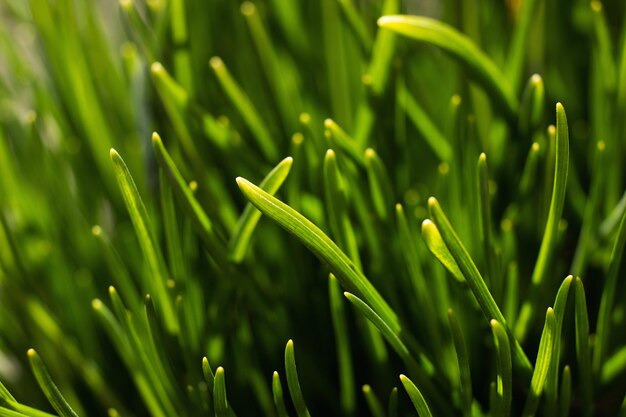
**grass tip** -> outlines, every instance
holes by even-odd
[[[462,97],[458,94],[455,94],[452,96],[450,101],[453,106],[457,107],[461,105],[462,101]]]
[[[223,375],[224,373],[224,368],[221,366],[220,366],[216,369],[215,373],[216,377],[218,374]]]
[[[531,146],[531,151],[534,152],[538,152],[540,149],[540,144],[537,142],[533,142],[533,144]]]
[[[291,139],[293,144],[295,145],[299,145],[303,143],[304,139],[304,135],[300,132],[297,132],[293,134]]]
[[[395,16],[389,15],[391,16],[384,16],[380,17],[377,21],[377,25],[380,27],[384,27],[397,21],[397,17]]]
[[[27,355],[32,358],[37,356],[37,352],[32,348],[29,348],[27,351]]]
[[[311,120],[311,117],[309,113],[305,112],[304,112],[299,115],[299,121],[304,124],[309,124]]]
[[[606,144],[603,140],[599,140],[596,145],[598,150],[602,152],[605,151],[606,145]]]
[[[249,1],[246,1],[241,4],[240,9],[241,13],[245,16],[250,16],[256,12],[256,8],[255,4]]]
[[[480,156],[479,154],[479,160],[481,163],[485,163],[487,158],[485,153],[484,152],[481,152]]]
[[[119,4],[121,8],[127,11],[133,6],[132,0],[119,0]]]
[[[324,126],[329,129],[330,129],[337,124],[330,118],[328,118],[324,120]]]
[[[120,158],[120,156],[118,152],[113,148],[110,148],[110,158],[112,159],[116,158]]]
[[[101,235],[102,233],[102,228],[98,225],[93,225],[91,229],[91,231],[92,235],[97,237]]]
[[[99,310],[101,309],[103,304],[101,300],[97,298],[96,298],[92,300],[91,305],[93,310]]]
[[[556,128],[554,124],[553,126],[552,124],[548,126],[547,131],[550,136],[555,136],[556,132]],[[557,108],[558,110],[558,107]]]
[[[564,108],[561,102],[557,102],[556,105],[556,111],[559,112],[563,112],[564,110]]]
[[[408,376],[407,378],[404,374],[400,374],[399,377],[399,378],[403,383],[407,381],[408,381]]]
[[[164,68],[162,64],[160,62],[156,61],[152,63],[150,67],[150,70],[153,75],[156,75],[164,72]]]
[[[336,153],[333,151],[335,150],[328,148],[325,154],[325,158],[334,158],[336,157]]]
[[[364,155],[366,159],[373,159],[376,157],[376,153],[373,148],[368,148],[364,151]]]
[[[153,144],[160,143],[162,143],[162,140],[159,134],[155,131],[154,131],[151,136],[151,137]]]
[[[603,6],[601,2],[597,0],[593,0],[592,2],[591,0],[590,6],[592,11],[598,13],[602,11],[603,7]]]
[[[224,66],[224,64],[222,60],[219,56],[214,56],[209,59],[209,64],[213,69],[217,69]]]
[[[542,83],[542,77],[538,74],[536,73],[532,75],[530,79],[530,82],[535,85]]]

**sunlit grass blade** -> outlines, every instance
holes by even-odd
[[[255,138],[266,159],[273,162],[278,156],[278,148],[268,128],[250,99],[237,83],[228,70],[220,57],[213,57],[210,61],[210,66],[216,74],[217,78],[225,92],[233,104],[238,110],[246,124]]]
[[[527,417],[534,416],[537,410],[550,365],[551,357],[554,352],[554,341],[556,326],[556,319],[552,308],[548,308],[547,310],[545,323],[540,342],[536,361],[531,381],[529,394],[525,404],[522,416]]]
[[[362,390],[364,396],[371,415],[373,417],[385,417],[384,411],[381,403],[379,399],[377,398],[370,385],[366,384],[367,385],[363,385]]]
[[[195,225],[198,233],[209,250],[210,255],[218,265],[225,266],[226,260],[226,250],[224,242],[216,233],[211,221],[194,196],[171,157],[165,148],[159,135],[155,132],[152,137],[152,144],[156,157],[157,161],[169,180],[171,186],[178,197],[181,204]]]
[[[437,20],[420,16],[383,16],[378,21],[378,25],[383,28],[389,29],[405,36],[437,46],[441,48],[465,65],[477,79],[493,97],[497,104],[507,117],[514,118],[519,109],[519,103],[509,82],[494,62],[469,38],[452,27]]]
[[[366,78],[371,91],[374,96],[379,96],[384,92],[389,74],[393,56],[395,52],[396,38],[396,34],[383,28],[379,28],[373,45],[371,58],[367,72]],[[400,12],[400,0],[385,0],[382,6],[381,15],[392,15]]]
[[[364,156],[371,196],[375,210],[378,215],[382,220],[386,220],[394,200],[393,196],[393,192],[390,179],[382,160],[373,149],[369,148],[365,150]]]
[[[78,417],[78,416],[66,401],[53,381],[45,365],[37,353],[34,349],[29,349],[27,353],[31,368],[40,387],[48,400],[55,410],[59,413],[60,417]]]
[[[339,6],[340,6],[351,29],[359,41],[364,52],[367,53],[371,51],[374,41],[363,19],[359,14],[354,5],[352,0],[338,0]]]
[[[513,383],[512,376],[512,369],[511,354],[508,336],[504,327],[496,320],[490,320],[491,327],[494,338],[494,344],[496,349],[497,377],[497,399],[495,402],[495,408],[491,410],[493,417],[508,417],[511,411]]]
[[[394,387],[391,392],[389,399],[388,409],[388,413],[387,416],[390,417],[397,417],[398,415],[398,391],[397,387]]]
[[[549,262],[553,254],[557,239],[564,204],[568,173],[569,159],[569,139],[566,113],[560,102],[556,104],[556,156],[554,178],[548,218],[536,263],[531,277],[531,294],[541,286],[547,272]],[[515,334],[518,339],[523,341],[535,315],[535,300],[529,299],[523,306],[515,330]]]
[[[241,262],[244,258],[251,241],[252,235],[262,214],[249,202],[245,208],[240,218],[236,228],[229,242],[229,246],[230,258],[235,262]],[[293,160],[290,156],[284,159],[269,172],[259,185],[261,189],[273,195],[278,191],[290,172]]]
[[[135,230],[142,251],[148,265],[151,277],[151,291],[155,296],[158,309],[163,318],[168,331],[175,333],[179,329],[175,314],[172,301],[167,291],[166,282],[170,277],[164,262],[163,257],[150,225],[146,209],[131,175],[121,156],[112,148],[110,153],[117,179]]]
[[[626,210],[624,210],[613,245],[610,259],[601,298],[596,327],[596,331],[595,342],[593,352],[593,370],[595,375],[599,374],[606,357],[610,340],[611,328],[611,315],[613,311],[616,290],[618,282],[618,275],[626,243]]]
[[[272,377],[272,385],[273,399],[278,417],[288,417],[288,415],[285,404],[284,399],[282,385],[280,379],[279,373],[275,370]]]
[[[502,284],[496,270],[496,255],[492,240],[491,207],[491,201],[489,185],[489,178],[486,155],[482,152],[479,157],[477,166],[478,176],[479,204],[481,231],[480,236],[483,249],[483,254],[487,268],[487,281],[496,298],[500,300]]]
[[[471,374],[470,370],[469,355],[467,347],[460,323],[452,309],[448,309],[448,317],[458,365],[460,378],[460,390],[461,394],[463,411],[466,416],[471,415],[471,409],[473,400]],[[508,353],[510,362],[510,350]],[[507,348],[508,346],[508,338],[507,340]]]
[[[528,359],[517,340],[512,335],[500,310],[479,271],[461,242],[445,214],[435,198],[431,197],[428,202],[431,217],[434,223],[440,231],[442,240],[457,264],[462,274],[479,304],[487,320],[495,319],[507,328],[509,334],[513,352],[514,363],[527,374],[532,368]]]
[[[293,341],[289,340],[285,349],[285,367],[287,383],[294,407],[298,416],[299,417],[310,417],[310,414],[306,405],[301,389],[296,366],[294,347]]]
[[[512,85],[513,91],[516,91],[519,85],[524,68],[525,60],[525,56],[528,52],[528,46],[530,38],[532,24],[536,21],[535,16],[538,4],[542,4],[536,0],[527,0],[521,3],[518,20],[514,27],[512,37],[508,49],[508,53],[506,61],[506,74]]]
[[[423,396],[419,390],[411,380],[404,375],[400,375],[400,379],[416,410],[417,410],[419,417],[432,417],[431,412]]]
[[[397,316],[378,292],[362,273],[354,265],[332,240],[310,221],[287,205],[262,190],[245,179],[238,176],[237,181],[239,187],[244,194],[257,208],[287,231],[294,235],[318,257],[322,262],[326,264],[346,290],[355,291],[367,301],[372,307],[394,331],[399,331],[400,327]]]
[[[445,244],[437,227],[431,220],[426,219],[422,224],[422,236],[426,245],[429,250],[436,258],[451,274],[458,282],[465,282],[465,279],[456,261]]]
[[[580,386],[582,393],[582,401],[583,403],[582,414],[588,416],[592,414],[592,386],[591,363],[589,340],[589,327],[586,298],[583,284],[580,278],[576,277],[574,284],[575,292],[575,312],[576,346]]]
[[[355,387],[352,360],[352,356],[350,350],[350,344],[349,335],[346,322],[345,311],[341,291],[338,282],[334,276],[330,273],[329,280],[329,295],[331,311],[331,315],[336,343],[337,359],[339,371],[340,395],[342,410],[348,415],[353,413],[355,408]]]

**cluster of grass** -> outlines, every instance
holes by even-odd
[[[2,0],[0,8],[0,416],[161,416],[308,415],[435,416],[626,416],[626,319],[622,257],[626,240],[625,158],[626,154],[626,10],[622,1],[554,0],[469,1],[465,0],[262,0],[239,3],[228,0]]]

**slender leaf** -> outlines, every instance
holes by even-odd
[[[48,400],[55,410],[59,413],[60,417],[79,417],[69,405],[53,381],[45,365],[37,353],[34,349],[29,349],[27,352],[31,368],[40,387]]]
[[[427,403],[419,390],[411,380],[404,375],[400,375],[400,379],[416,410],[417,410],[419,417],[433,417]]]
[[[298,417],[310,417],[310,414],[306,405],[304,399],[301,389],[296,366],[294,347],[293,341],[289,340],[286,346],[285,353],[285,366],[287,383],[292,400]]]

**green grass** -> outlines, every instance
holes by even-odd
[[[379,0],[259,1],[197,0],[3,0],[0,9],[0,416],[367,416],[626,416],[626,351],[623,254],[626,241],[626,144],[626,6],[618,0],[531,0],[496,2]]]

